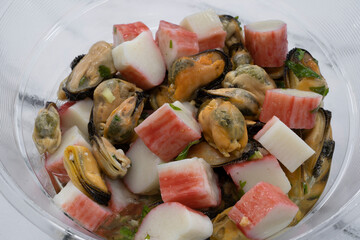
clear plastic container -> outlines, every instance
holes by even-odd
[[[343,227],[356,216],[352,211],[360,201],[359,193],[360,187],[359,160],[359,121],[360,85],[358,78],[360,71],[358,66],[360,55],[360,22],[359,18],[360,4],[357,0],[330,1],[296,0],[273,1],[267,0],[202,1],[192,0],[161,1],[79,0],[51,1],[14,0],[8,2],[0,16],[0,85],[1,130],[0,159],[1,192],[17,210],[32,222],[55,239],[98,239],[94,235],[77,225],[53,204],[51,197],[55,194],[44,168],[44,160],[39,156],[31,138],[35,116],[47,100],[56,100],[56,92],[60,82],[66,77],[70,70],[68,66],[74,56],[85,53],[94,42],[102,39],[112,43],[112,24],[143,21],[154,33],[161,19],[177,23],[186,15],[209,8],[215,9],[218,13],[238,16],[241,23],[270,19],[281,19],[288,24],[289,49],[295,46],[307,49],[319,61],[321,70],[328,82],[330,91],[325,101],[325,108],[333,112],[332,127],[336,146],[330,176],[325,190],[321,198],[311,212],[296,226],[275,239],[297,239],[313,237],[324,231],[330,233],[334,229]]]

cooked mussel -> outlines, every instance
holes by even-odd
[[[322,87],[327,88],[327,84],[326,81],[321,74],[318,62],[309,52],[304,49],[298,48],[293,48],[287,55],[285,65],[284,74],[285,86],[288,88],[293,88],[306,91],[312,91],[312,88],[318,88]]]
[[[222,51],[216,50],[208,50],[192,56],[179,58],[173,63],[169,71],[168,77],[169,83],[169,92],[170,96],[173,100],[186,101],[190,100],[195,97],[196,91],[201,87],[211,88],[216,85],[218,85],[228,71],[231,70],[231,63],[227,56]]]
[[[204,99],[213,98],[221,98],[232,103],[234,105],[239,109],[246,119],[257,119],[260,112],[260,104],[257,100],[256,96],[250,92],[246,90],[238,88],[218,88],[220,89],[201,90],[205,93],[203,96]]]
[[[143,93],[139,92],[134,96],[130,97],[123,102],[111,113],[106,122],[104,128],[104,137],[108,139],[112,144],[122,144],[127,143],[131,140],[135,133],[134,128],[136,127],[144,106],[144,98]]]
[[[34,129],[32,137],[35,144],[40,154],[42,154],[46,152],[50,153],[54,153],[59,146],[61,142],[60,118],[55,104],[56,103],[48,102],[45,107],[39,111],[37,116],[35,120]]]
[[[221,22],[223,26],[224,31],[227,33],[226,36],[225,41],[224,52],[229,55],[229,49],[232,45],[240,43],[242,44],[244,43],[243,32],[241,26],[240,27],[241,23],[238,20],[238,19],[229,15],[220,15],[219,17]]]
[[[256,65],[245,64],[241,65],[234,70],[227,73],[222,83],[223,88],[241,88],[246,90],[250,92],[255,95],[257,100],[262,106],[265,96],[266,90],[276,88],[276,84],[269,76],[264,69]]]
[[[89,136],[96,134],[103,137],[105,124],[109,116],[113,111],[116,108],[123,102],[130,97],[135,95],[137,91],[138,92],[143,91],[139,88],[138,88],[133,84],[120,79],[113,78],[108,80],[104,81],[96,87],[93,97],[94,101],[94,106],[93,108],[89,125]]]
[[[93,154],[98,164],[104,173],[110,178],[114,179],[125,176],[126,173],[131,164],[130,160],[124,153],[121,149],[116,149],[105,137],[94,136],[91,141],[92,145]]]
[[[116,70],[114,66],[112,55],[112,48],[111,44],[101,41],[96,43],[91,47],[89,51],[76,65],[68,77],[64,84],[63,89],[67,97],[71,100],[79,100],[91,96],[96,86],[100,84],[104,79],[109,79],[115,74]]]
[[[217,216],[212,222],[213,222],[213,233],[209,240],[249,240],[240,230],[233,221],[232,222],[228,216],[228,214],[231,209],[231,207],[230,207]]]
[[[233,69],[235,69],[239,66],[245,64],[254,64],[253,59],[250,54],[245,48],[241,42],[239,43],[237,43],[230,46],[229,51],[229,56],[231,57],[231,61],[233,66]]]
[[[206,141],[202,141],[197,144],[192,146],[188,151],[187,158],[198,157],[203,159],[210,164],[213,168],[217,167],[221,167],[226,165],[244,161],[246,161],[252,158],[256,152],[264,152],[264,156],[266,150],[255,140],[249,138],[247,143],[242,153],[238,151],[231,152],[229,157],[225,157],[221,152],[213,147],[208,143]]]
[[[173,102],[169,95],[169,93],[168,86],[162,85],[160,85],[150,92],[149,102],[152,108],[155,110],[161,107],[163,104],[167,103],[171,103]]]
[[[313,206],[319,198],[325,187],[329,175],[332,157],[335,145],[335,143],[332,138],[330,122],[331,118],[331,113],[328,111],[320,108],[317,114],[314,128],[302,131],[301,134],[304,140],[311,148],[315,150],[315,154],[307,160],[295,172],[291,173],[286,170],[284,170],[292,186],[290,192],[288,193],[291,200],[298,205],[300,210],[293,222],[294,224],[300,221],[303,217]]]
[[[201,108],[198,118],[200,124],[203,130],[204,137],[209,144],[219,150],[225,157],[229,157],[231,152],[242,152],[246,145],[248,140],[245,120],[243,116],[239,110],[232,104],[228,101],[225,101],[221,99],[214,99],[210,101],[203,104],[206,105]]]
[[[86,195],[98,203],[103,205],[107,205],[109,200],[110,200],[111,194],[107,188],[105,182],[102,177],[97,163],[91,152],[88,148],[81,146],[74,145],[70,145],[65,149],[64,154],[64,165],[69,177],[75,186]]]

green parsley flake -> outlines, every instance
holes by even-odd
[[[142,211],[140,221],[139,220],[139,224],[140,226],[142,222],[146,215],[150,212],[150,208],[146,205],[144,205]]]
[[[117,115],[115,115],[114,118],[115,121],[120,121],[121,120],[119,116]]]
[[[114,34],[118,33],[117,32],[117,29],[114,25],[113,30]]]
[[[83,76],[80,80],[79,83],[79,87],[80,87],[84,86],[87,81],[88,81],[87,77]]]
[[[129,228],[127,227],[123,227],[117,232],[123,237],[119,239],[123,240],[133,240],[135,236],[135,232]]]
[[[169,47],[171,50],[173,48],[173,44],[172,40],[170,40]]]
[[[188,144],[188,146],[177,156],[175,160],[182,160],[186,158],[189,150],[191,146],[192,146],[200,142],[200,140],[196,140]]]
[[[302,182],[303,192],[304,190],[304,194],[305,196],[308,192],[308,186],[306,182]]]
[[[246,181],[241,181],[240,179],[239,184],[239,189],[238,190],[240,199],[244,194],[245,194],[245,192],[243,188],[245,187],[246,183]]]
[[[295,63],[291,61],[286,61],[285,63],[288,68],[291,69],[296,76],[296,77],[301,78],[305,77],[320,78],[320,76],[315,72],[309,68],[304,66],[304,65],[297,63]]]
[[[303,58],[305,54],[305,51],[301,49],[297,48],[296,51],[297,57],[300,62]]]
[[[328,94],[329,90],[329,88],[327,88],[324,84],[323,86],[317,87],[309,87],[310,90],[323,96],[324,97]]]
[[[263,156],[261,152],[259,151],[255,151],[249,158],[249,160],[259,159],[263,158]]]
[[[169,103],[169,105],[172,109],[177,111],[181,111],[182,109],[176,106],[171,103]]]
[[[98,68],[99,73],[102,78],[110,78],[111,76],[111,72],[109,68],[103,65],[100,65]]]
[[[147,234],[144,240],[149,240],[150,239],[150,235],[148,234]]]

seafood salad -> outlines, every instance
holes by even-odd
[[[287,24],[280,20],[268,20],[241,25],[237,16],[221,15],[209,9],[185,17],[179,24],[161,20],[154,37],[148,26],[141,22],[115,24],[112,29],[113,43],[100,40],[92,45],[87,53],[78,56],[71,62],[69,75],[60,83],[56,102],[49,102],[39,112],[34,122],[33,140],[40,154],[45,156],[45,167],[57,193],[53,200],[67,215],[84,228],[107,239],[197,239],[265,239],[285,228],[295,225],[310,211],[324,190],[329,174],[335,143],[332,138],[331,125],[331,112],[324,108],[324,100],[329,90],[326,80],[321,74],[318,61],[307,50],[300,48],[288,50]]]

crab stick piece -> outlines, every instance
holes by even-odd
[[[246,236],[251,239],[264,239],[283,229],[290,224],[298,211],[298,207],[293,203],[281,189],[266,182],[260,182],[243,195],[243,196],[228,213],[229,217]]]
[[[164,202],[179,202],[189,207],[196,209],[218,206],[221,201],[221,192],[217,181],[217,177],[208,163],[204,159],[193,157],[195,158],[180,160],[158,165],[159,178],[161,195]]]
[[[64,151],[67,146],[74,145],[78,145],[86,147],[90,149],[91,149],[91,147],[87,141],[85,139],[83,134],[76,125],[70,128],[70,129],[66,130],[62,137],[62,140],[60,145],[56,152],[52,154],[47,156],[45,165],[46,169],[59,179],[59,181],[63,183],[67,183],[70,179],[66,171],[63,163]]]
[[[310,147],[297,135],[280,120],[275,115],[271,120],[267,122],[264,126],[253,138],[258,141],[273,155],[291,172],[293,172],[305,161],[316,152]]]
[[[218,16],[214,10],[210,9],[204,11],[196,13],[186,17],[181,21],[180,26],[184,27],[184,28],[197,34],[199,42],[199,48],[200,52],[205,50],[219,48],[223,48],[225,43],[226,33],[223,29],[222,24]]]
[[[135,38],[141,33],[145,31],[149,31],[150,33],[150,30],[144,23],[139,21],[140,22],[136,22],[127,24],[117,24],[113,26],[113,47],[115,47],[124,42],[127,41],[133,40]]]
[[[213,228],[211,220],[206,216],[200,212],[195,211],[177,202],[172,202],[168,203],[164,203],[159,205],[150,211],[143,220],[135,236],[135,240],[153,239],[160,240],[201,240],[209,238],[212,234]]]
[[[93,105],[93,101],[89,98],[83,100],[75,102],[76,103],[70,102],[65,104],[59,108],[60,121],[61,125],[61,129],[64,131],[72,127],[73,126],[77,126],[81,131],[85,138],[88,139],[88,124],[90,117],[91,112]]]
[[[166,64],[167,69],[169,70],[174,60],[181,57],[186,56],[193,55],[199,52],[199,48],[198,39],[196,33],[191,32],[182,27],[178,25],[167,22],[162,20],[160,22],[158,31],[156,33],[156,41],[158,44],[161,52]]]
[[[109,206],[110,210],[114,213],[119,213],[123,210],[130,204],[136,203],[136,196],[129,191],[120,179],[118,179],[114,180],[107,177],[105,179],[107,188],[111,193],[111,197],[109,202]]]
[[[246,192],[248,191],[259,182],[266,182],[278,187],[286,194],[290,191],[291,187],[290,183],[280,165],[277,160],[274,156],[269,154],[260,159],[237,163],[225,166],[224,168],[231,177],[235,184],[239,187],[241,182],[243,184],[242,189]]]
[[[112,215],[112,213],[109,209],[102,206],[98,204],[89,198],[74,186],[70,180],[66,185],[53,199],[56,205],[58,205],[65,212],[88,230],[93,231],[97,229],[106,219]]]
[[[285,61],[288,50],[287,31],[287,24],[280,20],[268,20],[266,21],[256,22],[244,25],[245,39],[245,44],[253,59],[255,64],[264,67],[279,67],[283,66]]]
[[[135,131],[149,149],[164,161],[167,162],[174,158],[191,142],[201,138],[201,131],[199,125],[183,104],[177,101],[172,104],[165,104],[153,113],[134,129]]]
[[[115,67],[127,81],[134,83],[139,87],[145,90],[149,89],[161,84],[165,77],[166,67],[161,53],[152,36],[151,32],[145,30],[132,40],[124,42],[113,49],[112,54]]]
[[[148,148],[139,137],[130,147],[130,148],[126,154],[127,157],[131,160],[132,164],[124,178],[124,182],[131,192],[138,194],[153,194],[159,192],[159,178],[158,176],[157,165],[163,163],[161,159],[148,149]]]
[[[314,127],[315,123],[316,115],[316,111],[317,107],[321,104],[322,99],[322,95],[314,92],[297,90],[298,89],[272,89],[266,91],[265,98],[261,112],[259,117],[260,121],[265,122],[269,121],[273,116],[276,116],[284,123],[290,128],[295,129],[310,129]]]

